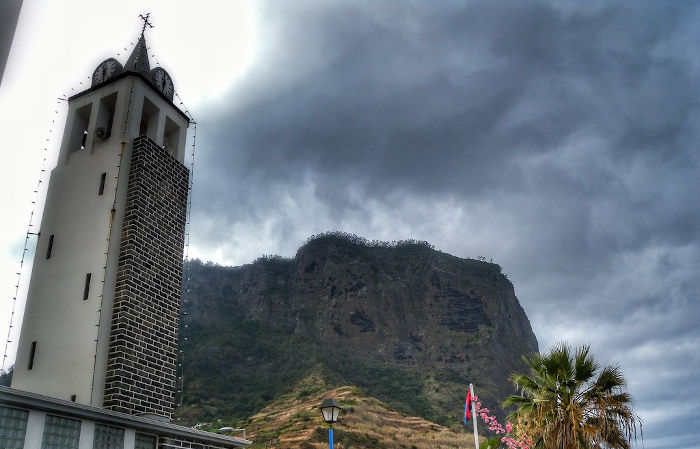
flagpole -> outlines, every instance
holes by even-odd
[[[472,418],[474,430],[475,448],[475,449],[479,449],[478,431],[477,426],[477,416],[475,406],[475,402],[473,399],[471,402],[472,414]],[[474,397],[474,393],[473,384],[470,383],[469,387],[470,389],[470,394],[472,398]]]

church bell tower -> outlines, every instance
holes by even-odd
[[[143,29],[137,44],[124,66],[115,58],[105,59],[94,71],[90,88],[68,99],[68,114],[56,167],[52,169],[32,271],[12,385],[16,389],[126,413],[171,418],[175,394],[178,329],[189,172],[183,164],[189,118],[173,104],[174,82],[162,67],[151,68]],[[144,16],[144,31],[149,24]]]

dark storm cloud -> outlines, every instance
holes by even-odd
[[[289,255],[305,235],[334,228],[392,238],[419,237],[461,257],[487,251],[510,275],[544,349],[555,340],[589,341],[604,362],[620,361],[638,394],[659,387],[653,401],[639,397],[639,407],[655,420],[650,425],[656,448],[671,444],[655,440],[660,433],[677,435],[676,443],[700,434],[687,424],[700,418],[698,407],[691,407],[674,423],[653,411],[659,397],[681,409],[691,395],[700,404],[699,395],[654,382],[658,365],[667,366],[670,384],[690,383],[700,368],[696,347],[700,343],[698,294],[700,209],[696,206],[700,193],[697,146],[699,115],[697,43],[700,39],[698,6],[691,3],[538,3],[278,2],[269,4],[263,13],[260,56],[247,78],[227,94],[228,107],[200,112],[200,153],[194,212],[201,246],[233,251],[240,246],[267,248]]]
[[[343,184],[358,183],[377,196],[399,189],[427,193],[457,192],[466,196],[516,188],[553,188],[607,197],[615,186],[616,171],[650,151],[649,158],[683,158],[681,142],[694,125],[687,122],[696,100],[686,93],[693,87],[691,75],[672,58],[653,55],[659,42],[670,35],[684,11],[657,7],[643,14],[629,7],[564,13],[543,5],[453,5],[438,9],[424,5],[389,4],[378,12],[362,4],[322,8],[314,5],[270,5],[266,19],[273,24],[275,48],[258,65],[248,81],[233,93],[239,106],[233,115],[221,119],[230,132],[219,136],[216,146],[236,148],[218,167],[227,174],[232,167],[247,178],[286,183],[309,171],[330,200],[343,195]],[[593,166],[593,177],[575,180],[567,169],[544,165],[523,170],[522,159],[558,151],[579,134],[600,136],[605,142],[592,142],[602,159],[611,158],[608,170]],[[528,185],[529,178],[539,177],[534,186]]]

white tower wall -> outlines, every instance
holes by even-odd
[[[57,164],[51,174],[32,273],[14,373],[12,387],[61,399],[73,399],[82,404],[102,406],[116,276],[133,139],[145,130],[150,138],[169,152],[181,164],[184,159],[187,119],[137,74],[126,74],[116,79],[71,98],[62,144]],[[98,127],[107,128],[111,122],[111,130],[106,130],[108,137],[103,140],[94,133]],[[84,297],[87,273],[90,277],[88,295]],[[51,256],[47,258],[48,246],[52,239]],[[100,195],[103,172],[104,186]]]

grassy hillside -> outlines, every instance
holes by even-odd
[[[322,421],[319,406],[324,398],[335,397],[343,408],[338,422],[334,426],[335,444],[338,449],[426,449],[430,448],[455,449],[474,448],[473,435],[459,429],[453,430],[421,418],[407,415],[394,410],[382,401],[369,397],[359,388],[347,386],[326,390],[325,383],[320,377],[320,373],[316,373],[303,380],[294,390],[271,403],[244,423],[247,438],[254,441],[253,449],[264,448],[273,446],[278,449],[324,449],[328,447],[328,426]]]

